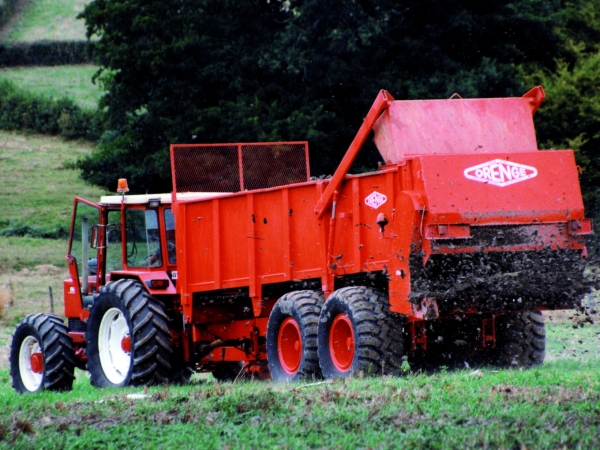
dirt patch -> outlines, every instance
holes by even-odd
[[[0,320],[3,316],[5,309],[12,305],[13,299],[12,286],[8,285],[0,286]]]
[[[566,388],[561,386],[541,387],[522,387],[505,384],[491,387],[490,392],[494,397],[499,395],[504,401],[522,403],[530,403],[535,405],[544,404],[562,405],[571,404],[575,402],[596,402],[600,401],[600,393],[580,386],[576,388]]]
[[[35,271],[36,271],[38,275],[55,274],[61,273],[64,272],[64,268],[58,267],[54,265],[50,264],[42,264],[44,265],[39,265],[35,266]]]
[[[598,312],[594,309],[590,309],[576,310],[572,309],[570,310],[564,310],[544,311],[543,314],[546,323],[550,322],[557,323],[568,323],[578,327],[582,326],[588,323],[592,324],[598,322]]]

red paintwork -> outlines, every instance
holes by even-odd
[[[212,199],[175,202],[177,237],[182,250],[179,261],[177,289],[180,295],[185,321],[203,329],[212,329],[211,320],[204,309],[193,306],[192,297],[230,289],[247,288],[252,302],[252,314],[227,323],[215,336],[243,334],[249,319],[269,316],[270,308],[263,295],[264,286],[317,278],[326,296],[331,295],[335,278],[357,273],[384,271],[388,273],[390,309],[419,321],[424,315],[409,303],[410,284],[409,255],[414,244],[422,248],[425,261],[430,254],[472,251],[476,248],[464,247],[458,250],[443,246],[445,239],[469,239],[472,227],[515,224],[535,224],[536,239],[511,247],[489,247],[487,251],[537,250],[547,248],[585,249],[583,241],[561,225],[568,221],[585,224],[578,229],[592,230],[584,215],[577,169],[572,151],[538,151],[532,117],[544,96],[540,87],[519,98],[462,100],[394,101],[386,91],[381,92],[338,169],[332,179],[227,195]],[[372,128],[380,150],[389,164],[375,173],[351,176],[346,173]],[[464,173],[484,165],[489,182],[470,179]],[[385,202],[368,207],[370,195],[385,195]],[[199,332],[192,337],[194,342],[207,339],[206,332]]]
[[[177,265],[165,264],[159,268],[131,269],[123,254],[123,270],[90,278],[89,294],[107,281],[127,277],[141,280],[168,280],[168,289],[147,289],[151,295],[164,300],[183,315],[183,331],[173,330],[174,342],[182,346],[185,359],[208,371],[218,361],[246,361],[248,374],[264,376],[266,355],[265,339],[269,314],[276,301],[285,291],[302,289],[303,282],[322,289],[327,299],[345,276],[382,272],[386,279],[391,311],[407,316],[412,350],[427,349],[425,321],[438,307],[427,298],[420,305],[410,304],[411,276],[409,257],[418,249],[424,261],[436,254],[573,249],[586,253],[582,235],[592,233],[591,221],[585,218],[573,150],[538,151],[532,117],[545,96],[541,88],[535,88],[520,98],[499,99],[396,101],[385,91],[381,91],[332,179],[231,193],[204,199],[189,200],[178,196],[178,186],[191,186],[187,174],[178,179],[178,171],[190,172],[183,162],[172,167],[175,190],[172,195],[177,241]],[[512,244],[468,245],[472,236],[486,226],[511,225],[523,227],[524,241]],[[348,171],[371,131],[386,164],[375,173],[348,176]],[[71,279],[65,281],[65,310],[67,317],[86,319],[88,312],[82,308],[77,266],[70,260]],[[337,369],[343,371],[352,359],[337,346],[341,334],[347,348],[354,349],[352,330],[342,316],[334,321],[331,347]],[[284,370],[293,373],[297,368],[299,330],[289,321],[278,337],[286,354],[280,357]],[[192,146],[178,145],[171,146],[171,161],[177,161],[176,151],[189,151]],[[242,166],[235,166],[239,180],[236,189],[245,187]],[[486,331],[482,343],[489,345],[495,340],[493,331]],[[227,144],[235,150],[247,144]],[[104,205],[99,223],[105,224]],[[465,243],[457,247],[450,244],[459,240]],[[124,243],[126,224],[121,224]]]
[[[297,322],[292,318],[288,317],[283,322],[280,328],[278,336],[278,351],[280,362],[284,371],[291,375],[295,374],[299,368],[302,356],[302,341],[300,329]]]
[[[36,373],[41,374],[44,372],[44,365],[43,354],[40,352],[36,353],[33,353],[30,358],[31,368],[32,372]]]
[[[154,296],[169,295],[176,295],[176,288],[165,270],[154,270],[155,268],[150,269],[141,270],[142,269],[131,270],[113,271],[111,274],[112,279],[125,278],[130,278],[134,273],[136,278],[143,282],[149,293]],[[168,287],[164,289],[152,289],[147,281],[151,280],[163,280],[168,282]]]
[[[531,108],[526,98],[487,99],[467,99],[402,101],[392,102],[374,126],[376,144],[387,164],[399,163],[409,155],[460,154],[486,154],[507,152],[514,153],[537,151],[537,145]]]
[[[333,321],[331,326],[329,338],[329,349],[333,363],[337,370],[341,372],[346,372],[350,369],[354,357],[355,347],[355,337],[352,323],[346,314],[339,314]]]
[[[121,347],[123,351],[127,353],[131,353],[131,337],[129,336],[127,336],[123,338],[121,342]]]

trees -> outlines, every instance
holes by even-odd
[[[102,72],[97,76],[107,89],[101,105],[106,109],[110,125],[96,153],[78,162],[86,180],[113,190],[118,177],[127,176],[135,192],[170,191],[168,144],[182,142],[229,142],[275,140],[310,140],[312,173],[332,174],[379,89],[386,88],[397,98],[446,98],[456,91],[465,97],[520,95],[532,86],[525,86],[521,75],[538,67],[554,69],[554,57],[570,57],[562,45],[568,35],[555,32],[567,21],[561,13],[561,1],[527,0],[513,4],[495,0],[481,3],[471,0],[454,0],[442,3],[431,0],[225,0],[217,1],[203,0],[93,0],[82,13],[89,36],[100,37],[97,46]],[[372,165],[378,157],[375,151],[364,151],[355,166]]]
[[[600,86],[600,52],[596,51],[589,54],[581,54],[575,63],[569,64],[563,60],[559,61],[555,71],[538,71],[526,77],[534,83],[544,86],[547,97],[535,118],[537,132],[540,148],[575,149],[577,162],[582,169],[581,185],[588,216],[593,216],[596,220],[600,220],[600,161],[599,157],[600,135],[600,97],[598,93]]]
[[[523,71],[523,81],[529,85],[540,84],[544,87],[547,97],[535,118],[538,140],[541,148],[571,149],[575,150],[577,162],[582,169],[581,184],[587,215],[593,217],[597,224],[600,219],[600,46],[600,0],[576,0],[568,3],[564,9],[560,11],[560,27],[557,32],[563,39],[563,51],[559,54],[554,67],[542,66],[528,72]]]

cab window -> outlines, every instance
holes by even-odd
[[[127,240],[126,246],[127,256],[127,266],[144,268],[155,267],[162,265],[160,238],[157,212],[153,210],[129,210],[126,212]]]
[[[174,216],[170,208],[164,210],[164,217],[166,232],[166,240],[168,259],[169,263],[174,264],[177,262],[176,253],[175,226],[175,221]]]
[[[106,230],[106,269],[108,273],[122,269],[122,247],[121,216],[121,212],[117,210],[112,210],[108,212],[108,216]]]

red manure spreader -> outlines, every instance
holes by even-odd
[[[10,357],[13,386],[18,392],[71,389],[76,366],[89,372],[92,385],[100,387],[138,386],[188,381],[193,372],[211,372],[217,380],[233,380],[242,376],[285,381],[379,374],[399,374],[409,366],[464,364],[469,360],[508,367],[526,367],[544,362],[545,330],[541,310],[577,308],[590,288],[583,275],[587,253],[583,238],[592,232],[591,220],[585,218],[576,162],[572,150],[538,150],[532,117],[545,96],[538,86],[519,98],[396,101],[385,91],[380,92],[332,179],[310,180],[307,142],[171,145],[173,191],[169,194],[127,195],[126,180],[119,180],[119,195],[102,197],[99,203],[75,198],[67,256],[70,277],[64,281],[65,324],[59,316],[40,313],[23,318],[14,333]],[[384,162],[375,172],[349,176],[348,170],[371,132]]]

